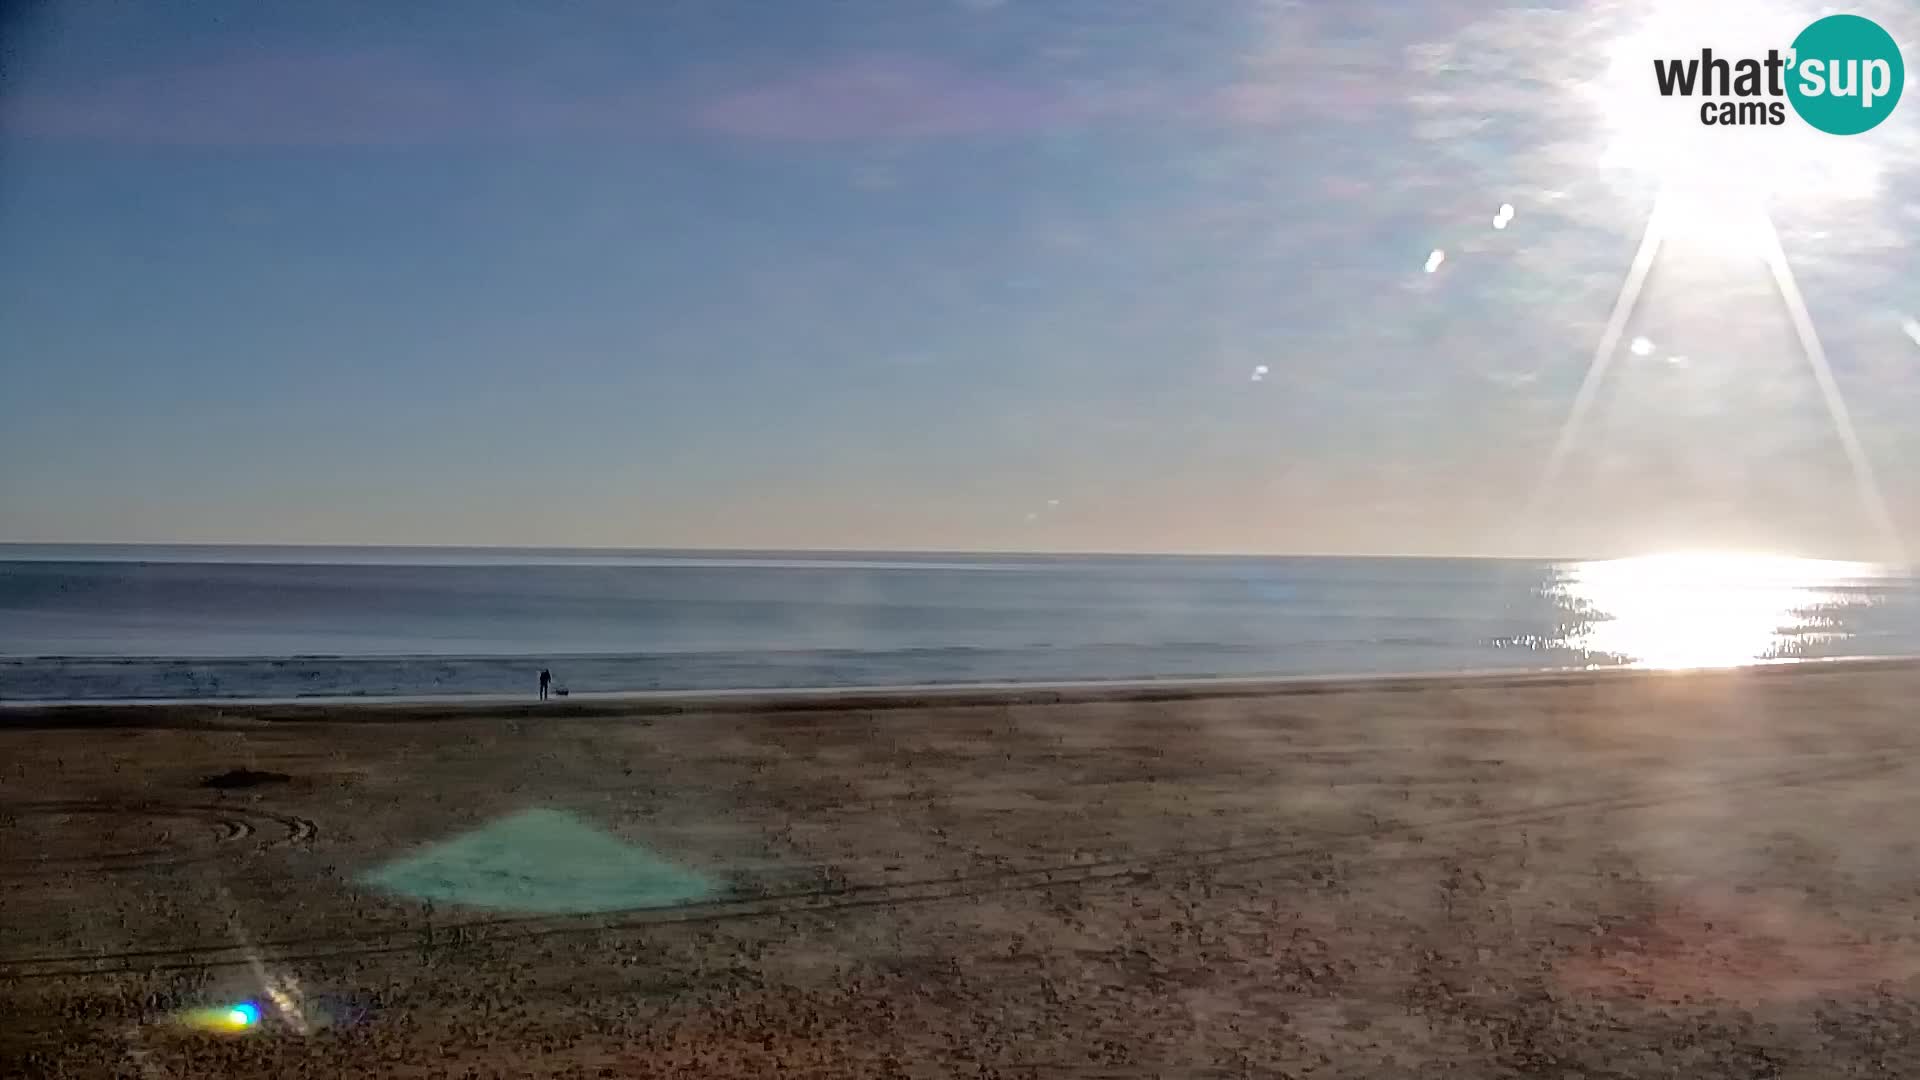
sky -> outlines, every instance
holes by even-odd
[[[1604,555],[1711,546],[1869,559],[1920,548],[1920,259],[1920,92],[1865,136],[1666,128],[1614,70],[1657,11],[1698,16],[1664,45],[1696,49],[1751,23],[1751,5],[1235,0],[899,0],[258,3],[53,1],[6,7],[0,93],[0,541]],[[1769,261],[1775,235],[1857,437],[1851,458]],[[1667,223],[1578,424],[1567,424],[1656,205]],[[1920,18],[1907,4],[1866,3],[1916,63]],[[1685,132],[1684,161],[1629,152],[1651,128]]]

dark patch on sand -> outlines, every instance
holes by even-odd
[[[207,777],[201,781],[199,787],[224,790],[247,789],[267,785],[288,783],[293,779],[290,775],[278,772],[247,769],[233,769]]]

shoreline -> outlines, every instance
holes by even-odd
[[[208,723],[389,722],[478,719],[578,719],[711,713],[806,712],[814,711],[1174,702],[1351,694],[1569,686],[1680,679],[1834,675],[1920,669],[1920,655],[1773,660],[1720,668],[1604,667],[1453,672],[1245,677],[1182,677],[1106,680],[588,692],[542,702],[528,695],[319,696],[315,697],[0,701],[0,729],[43,727],[134,727]]]

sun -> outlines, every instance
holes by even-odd
[[[1770,48],[1784,52],[1818,12],[1759,0],[1695,0],[1645,11],[1608,42],[1601,74],[1581,88],[1599,123],[1599,167],[1654,184],[1672,236],[1741,255],[1761,250],[1771,210],[1788,205],[1830,207],[1835,203],[1872,198],[1880,191],[1885,164],[1869,140],[1836,139],[1812,129],[1786,106],[1784,125],[1703,125],[1699,110],[1710,98],[1660,95],[1654,75],[1654,61],[1698,58],[1705,47],[1730,60],[1765,57]]]

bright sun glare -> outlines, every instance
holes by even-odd
[[[1848,201],[1870,200],[1880,192],[1883,159],[1870,140],[1830,138],[1801,121],[1786,101],[1768,102],[1783,109],[1783,124],[1702,124],[1703,98],[1660,95],[1654,61],[1701,62],[1704,49],[1731,63],[1788,53],[1815,13],[1776,6],[1768,0],[1699,0],[1641,11],[1628,28],[1609,41],[1603,73],[1591,82],[1574,84],[1600,118],[1600,166],[1652,180],[1658,192],[1602,333],[1528,505],[1530,518],[1555,488],[1632,319],[1654,264],[1676,239],[1681,250],[1718,258],[1757,257],[1765,263],[1852,472],[1862,507],[1873,520],[1891,562],[1904,565],[1906,554],[1864,447],[1859,439],[1771,214],[1787,206],[1826,218],[1849,213]],[[1768,634],[1756,625],[1780,614],[1748,610],[1720,630]],[[1698,662],[1754,659],[1744,646],[1715,649]],[[1644,649],[1614,650],[1637,655]],[[1718,557],[1709,566],[1728,565]]]
[[[1733,666],[1789,656],[1794,644],[1823,639],[1827,619],[1820,611],[1851,602],[1839,586],[1880,573],[1871,564],[1732,553],[1675,553],[1662,555],[1578,564],[1568,568],[1559,593],[1587,620],[1567,643],[1590,654],[1618,657],[1640,667],[1681,668]]]
[[[1660,96],[1652,70],[1655,59],[1698,58],[1703,46],[1726,58],[1764,57],[1770,48],[1786,52],[1794,39],[1819,13],[1759,0],[1696,0],[1647,11],[1630,30],[1611,41],[1604,73],[1586,88],[1604,128],[1600,165],[1651,177],[1658,185],[1670,230],[1708,247],[1732,254],[1752,254],[1765,245],[1768,206],[1788,202],[1833,202],[1871,198],[1880,190],[1883,163],[1870,140],[1831,138],[1802,123],[1788,106],[1785,126],[1713,127],[1700,123],[1701,98]]]

